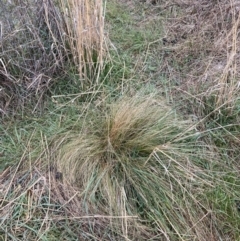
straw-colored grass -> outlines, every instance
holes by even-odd
[[[54,149],[57,149],[56,158],[57,169],[62,173],[64,181],[77,187],[84,202],[83,208],[92,209],[96,212],[100,210],[116,216],[124,214],[129,215],[137,215],[149,227],[156,227],[159,240],[189,240],[206,235],[207,229],[201,225],[202,221],[200,217],[204,217],[205,209],[198,198],[198,194],[204,192],[204,188],[212,186],[211,182],[203,165],[211,165],[211,155],[207,161],[204,156],[209,150],[201,148],[200,142],[197,147],[195,142],[198,134],[194,132],[194,124],[182,120],[160,99],[153,95],[143,95],[139,93],[131,97],[124,97],[111,104],[104,110],[94,109],[84,119],[84,123],[75,127],[75,131],[71,131],[57,141]]]
[[[220,109],[226,109],[231,116],[237,100],[239,91],[239,72],[237,68],[240,59],[237,51],[239,44],[239,35],[238,33],[240,21],[239,14],[239,5],[238,1],[234,0],[227,1],[223,0],[217,2],[204,0],[183,2],[177,0],[172,6],[169,0],[165,5],[160,3],[159,6],[163,7],[166,17],[164,21],[165,29],[165,33],[162,50],[169,52],[165,59],[162,69],[167,72],[171,79],[178,78],[180,86],[176,87],[177,91],[182,92],[189,97],[196,95],[195,99],[198,103],[200,108],[196,108],[196,114],[202,116],[197,111],[202,111],[202,107],[206,98],[215,98],[212,104],[216,110],[214,114],[217,116]]]
[[[101,69],[103,65],[104,41],[104,31],[103,0],[59,0],[60,8],[63,14],[66,27],[66,31],[65,33],[68,37],[69,45],[70,43],[71,54],[73,55],[73,59],[79,71],[80,79],[87,79],[88,84],[93,84],[93,79],[96,79],[96,83],[98,84],[98,79]]]
[[[31,97],[36,96],[34,110],[40,107],[45,95],[46,91],[50,89],[52,85],[61,80],[67,79],[66,84],[78,83],[79,89],[89,87],[100,83],[99,78],[100,72],[103,66],[103,55],[106,50],[104,31],[104,7],[102,1],[72,0],[68,1],[60,0],[55,1],[51,0],[28,1],[28,5],[22,2],[0,0],[1,13],[0,11],[0,87],[0,114],[7,115],[13,110],[20,106],[22,107],[29,104]]]

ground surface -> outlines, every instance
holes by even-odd
[[[239,213],[240,193],[240,150],[239,48],[239,1],[179,1],[136,1],[122,0],[106,2],[105,23],[106,46],[104,67],[98,77],[85,81],[79,81],[79,74],[69,55],[61,49],[62,45],[54,45],[53,41],[61,39],[59,16],[50,5],[40,5],[36,30],[30,13],[24,17],[32,23],[23,38],[21,34],[25,25],[8,35],[4,35],[0,59],[0,85],[0,109],[1,113],[0,138],[0,240],[124,240],[197,241],[240,240],[240,217]],[[56,32],[49,32],[44,12],[48,12],[48,16]],[[33,55],[31,50],[41,43],[40,53]],[[10,8],[9,17],[12,9],[19,14],[26,6]],[[9,27],[21,24],[9,20]],[[38,36],[33,41],[31,36]],[[72,52],[67,46],[67,53]]]

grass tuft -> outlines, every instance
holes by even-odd
[[[87,116],[71,131],[57,141],[54,149],[57,148],[56,161],[58,170],[63,173],[65,181],[70,183],[78,189],[84,201],[83,208],[92,207],[94,211],[101,210],[117,216],[123,213],[129,215],[137,215],[146,226],[157,228],[159,235],[164,240],[190,240],[196,236],[194,232],[199,228],[194,226],[200,214],[204,215],[203,206],[195,196],[196,192],[203,192],[204,187],[213,185],[204,169],[204,165],[211,166],[211,161],[206,162],[200,146],[196,147],[195,143],[197,135],[194,131],[194,124],[180,119],[157,95],[147,95],[140,92],[131,97],[122,97],[109,105],[89,111]]]

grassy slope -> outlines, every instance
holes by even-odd
[[[209,172],[214,188],[208,188],[196,197],[199,203],[204,203],[206,210],[196,218],[200,221],[206,217],[207,228],[211,225],[212,239],[238,240],[240,233],[239,221],[240,217],[237,206],[240,199],[239,180],[239,149],[239,100],[234,101],[233,111],[229,114],[226,103],[220,109],[216,104],[216,94],[209,95],[206,89],[196,92],[196,89],[185,89],[184,76],[192,55],[185,56],[188,60],[184,62],[174,59],[170,64],[168,56],[172,50],[163,46],[163,24],[169,15],[168,11],[159,12],[152,5],[133,3],[126,7],[112,1],[107,4],[106,22],[113,44],[110,48],[112,59],[102,75],[103,83],[94,94],[88,94],[91,90],[79,93],[78,86],[67,85],[67,81],[62,80],[63,88],[58,84],[51,88],[51,95],[56,96],[51,98],[48,95],[42,113],[33,115],[30,111],[35,105],[27,107],[20,113],[16,113],[14,120],[10,117],[1,122],[0,126],[1,130],[0,163],[2,169],[11,163],[28,160],[15,174],[16,167],[2,174],[0,186],[3,194],[1,207],[5,212],[1,221],[0,239],[15,240],[85,240],[93,240],[101,237],[104,240],[127,240],[127,236],[138,241],[145,231],[146,237],[141,240],[149,240],[154,234],[142,224],[136,223],[134,218],[125,219],[119,222],[109,222],[109,217],[103,218],[104,210],[96,220],[85,218],[86,213],[81,211],[82,206],[75,200],[72,202],[67,199],[78,194],[72,187],[68,187],[69,194],[65,195],[57,190],[68,190],[56,181],[58,172],[53,171],[47,175],[39,165],[33,165],[36,159],[47,162],[51,154],[48,147],[52,141],[53,137],[70,130],[89,110],[89,105],[103,106],[104,102],[111,103],[123,93],[127,92],[134,96],[136,91],[145,87],[148,93],[158,90],[158,94],[166,98],[168,102],[175,106],[178,113],[184,113],[184,118],[193,117],[198,131],[202,133],[199,141],[207,145],[206,150],[214,154],[218,162],[214,163],[210,162],[210,167],[205,167]],[[200,226],[196,231],[200,241],[209,234],[206,227]],[[172,205],[179,204],[179,209],[187,204],[187,200],[174,199]],[[5,192],[10,183],[3,180],[12,180],[14,187],[11,192]],[[30,187],[33,183],[38,185],[35,189],[36,194],[32,195]],[[31,165],[30,174],[26,173],[24,166]],[[190,226],[200,224],[195,220],[189,220]],[[191,237],[183,237],[183,240],[191,240]],[[164,69],[167,60],[168,71]],[[162,240],[157,235],[155,240]],[[199,100],[201,96],[200,103],[203,105],[199,107]],[[90,215],[95,210],[89,210]],[[82,218],[76,217],[82,213]],[[69,205],[62,205],[69,202]],[[154,219],[153,215],[148,213]]]

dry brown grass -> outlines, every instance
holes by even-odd
[[[68,239],[73,240],[123,240],[128,240],[124,237],[124,233],[133,240],[142,229],[142,237],[147,240],[151,237],[150,232],[146,232],[146,227],[137,224],[138,217],[133,215],[127,216],[125,212],[118,216],[113,216],[107,213],[102,210],[94,211],[89,206],[87,213],[83,208],[83,201],[80,197],[79,191],[74,189],[71,185],[65,184],[63,185],[57,171],[51,168],[50,169],[40,168],[36,165],[33,169],[27,171],[20,166],[6,169],[0,176],[0,222],[1,226],[0,231],[0,240],[41,240],[54,238],[55,239],[64,240]],[[65,230],[60,232],[58,230]]]
[[[239,79],[240,75],[237,67],[240,63],[239,52],[239,33],[240,5],[239,1],[233,0],[210,1],[206,0],[196,1],[181,1],[175,0],[159,5],[166,12],[169,17],[166,17],[165,26],[165,34],[163,51],[166,51],[165,64],[162,68],[172,78],[176,78],[180,83],[180,90],[197,94],[201,94],[195,99],[210,96],[215,96],[215,108],[217,109],[224,105],[229,108],[230,112],[235,103],[236,96],[239,92]],[[177,64],[180,72],[173,66]]]
[[[0,86],[0,114],[6,114],[9,106],[19,106],[23,107],[25,103],[28,103],[30,96],[37,96],[38,101],[36,105],[40,103],[45,92],[51,85],[60,79],[66,78],[69,82],[73,81],[70,76],[73,75],[76,82],[80,82],[82,87],[91,86],[99,83],[99,76],[103,63],[104,41],[103,30],[104,26],[103,5],[102,1],[87,1],[83,0],[79,1],[60,1],[46,0],[24,2],[20,1],[10,1],[0,0],[0,6],[3,10],[0,14]]]
[[[0,2],[2,10],[1,17],[2,20],[1,25],[2,29],[0,46],[1,46],[0,58],[1,84],[3,88],[7,85],[19,85],[22,87],[22,91],[26,90],[27,91],[32,90],[37,92],[42,90],[44,86],[47,87],[51,81],[54,75],[64,68],[65,64],[64,58],[66,57],[64,42],[62,34],[63,27],[61,24],[61,17],[57,9],[50,0],[46,1],[32,1],[27,4],[22,2],[2,1]]]
[[[96,0],[71,0],[67,1],[63,0],[59,0],[60,6],[63,13],[64,18],[66,26],[66,33],[69,39],[70,48],[73,55],[74,62],[78,68],[80,78],[88,79],[91,85],[95,77],[97,83],[98,81],[97,77],[100,73],[101,67],[103,66],[104,36],[104,23],[103,8],[103,4],[102,0],[94,1]]]

